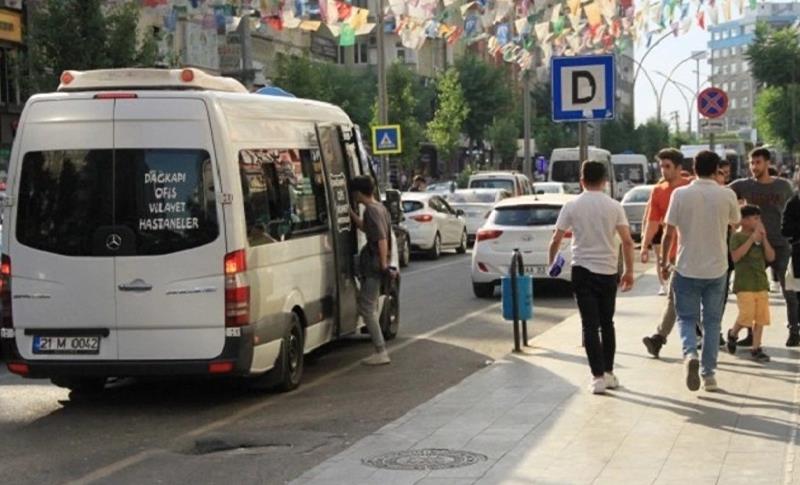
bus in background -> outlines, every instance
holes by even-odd
[[[557,148],[553,150],[551,157],[548,175],[548,181],[563,182],[568,193],[577,194],[581,192],[580,179],[580,172],[581,162],[579,159],[579,147],[573,148]],[[609,151],[591,146],[588,149],[588,160],[601,162],[605,164],[608,172],[608,182],[605,192],[610,196],[615,197],[616,178],[614,172],[614,168],[611,162],[611,155]]]
[[[641,154],[624,153],[611,155],[611,162],[614,170],[615,180],[615,191],[614,198],[621,200],[629,190],[637,186],[646,184],[648,175],[648,166],[646,156]]]
[[[726,160],[730,163],[731,171],[731,180],[748,176],[749,172],[746,166],[746,162],[743,163],[743,145],[737,149],[720,144],[716,146],[714,151],[722,158]],[[710,145],[681,145],[680,150],[684,157],[684,167],[689,171],[692,167],[695,156],[701,151],[710,149]]]

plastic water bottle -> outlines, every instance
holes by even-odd
[[[558,252],[553,263],[550,267],[548,271],[549,276],[553,278],[558,277],[561,273],[566,262],[566,261],[561,252]]]

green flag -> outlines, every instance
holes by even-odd
[[[345,23],[346,24],[342,24],[340,34],[339,41],[339,45],[343,47],[356,45],[356,39],[355,30],[350,25]]]

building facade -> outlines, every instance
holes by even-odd
[[[764,22],[776,28],[791,26],[800,17],[800,3],[765,3],[757,4],[756,9],[748,11],[746,15],[739,19],[709,27],[710,38],[708,45],[711,56],[709,61],[711,68],[711,84],[721,88],[728,93],[729,107],[724,119],[728,131],[739,133],[743,138],[755,140],[754,107],[758,92],[747,58],[747,49],[754,39],[757,23]]]

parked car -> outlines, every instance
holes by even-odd
[[[474,294],[480,298],[487,298],[492,296],[502,277],[509,274],[510,264],[514,249],[519,249],[522,253],[526,274],[530,274],[534,279],[548,279],[548,251],[550,242],[560,210],[566,202],[573,199],[575,195],[543,194],[543,195],[512,198],[499,202],[492,211],[483,227],[478,230],[475,245],[473,250],[471,275]],[[571,281],[571,233],[568,232],[561,244],[560,250],[566,261],[562,273],[557,277],[562,280]]]
[[[446,194],[454,192],[457,188],[457,185],[455,181],[447,181],[445,182],[439,182],[433,183],[427,186],[426,192],[441,194]]]
[[[410,236],[411,249],[426,252],[432,259],[437,259],[443,249],[455,249],[457,253],[462,254],[466,252],[467,246],[467,238],[466,221],[463,211],[452,208],[443,197],[437,194],[427,192],[413,193],[409,192],[402,195],[402,201],[403,211],[406,217],[405,226]]]
[[[644,215],[646,207],[653,189],[654,185],[643,185],[634,188],[627,192],[622,202],[630,227],[632,238],[637,242],[641,242],[642,236]]]
[[[391,204],[387,203],[386,193],[382,193],[381,198],[383,203],[389,211],[392,221],[392,230],[396,240],[392,241],[397,244],[397,264],[401,267],[407,267],[410,262],[410,237],[408,231],[404,225],[405,221],[405,217],[402,212],[395,214],[393,212]],[[393,189],[390,189],[385,192],[396,192],[398,197],[400,197],[399,193]]]
[[[482,188],[488,188],[503,189],[509,191],[514,197],[524,195],[528,195],[532,193],[530,181],[525,175],[514,171],[488,171],[484,172],[478,172],[470,176],[467,188],[475,189]]]
[[[564,194],[568,193],[565,184],[561,182],[535,182],[533,185],[533,190],[534,194]]]
[[[446,200],[454,209],[463,211],[465,215],[468,239],[469,244],[473,242],[478,229],[483,225],[492,209],[497,202],[512,197],[511,193],[504,189],[462,189],[446,196]]]

